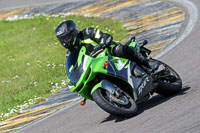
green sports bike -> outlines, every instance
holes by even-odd
[[[82,45],[80,51],[75,51],[70,53],[67,56],[66,66],[70,89],[73,92],[80,94],[85,99],[80,103],[83,105],[87,99],[95,101],[97,105],[107,112],[113,115],[126,118],[131,117],[137,114],[137,105],[144,102],[148,100],[153,93],[157,93],[164,96],[171,96],[177,94],[182,88],[182,81],[180,77],[171,67],[164,63],[159,60],[160,64],[157,70],[153,71],[148,71],[143,65],[138,65],[135,61],[113,56],[111,55],[108,47],[104,47],[91,56],[86,55],[86,47]],[[140,45],[135,41],[128,44],[136,46],[138,50],[143,56],[148,57],[151,52],[150,50],[144,47],[148,43],[145,41]]]

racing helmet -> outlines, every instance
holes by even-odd
[[[58,25],[58,26],[55,31],[56,33],[56,35],[58,39],[62,45],[63,46],[67,49],[72,50],[76,49],[77,47],[78,49],[79,40],[78,33],[79,35],[79,30],[76,24],[71,20],[66,20],[68,21],[65,21]]]

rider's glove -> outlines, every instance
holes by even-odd
[[[114,38],[110,35],[106,33],[104,33],[101,39],[100,46],[101,44],[102,48],[105,48],[110,46],[113,39]]]

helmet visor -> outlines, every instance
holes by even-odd
[[[69,48],[70,42],[72,38],[73,37],[69,34],[67,34],[63,36],[59,38],[59,39],[61,43],[65,48]]]
[[[71,38],[71,36],[72,35],[68,34],[62,37],[63,43],[67,43],[66,44],[70,42]]]

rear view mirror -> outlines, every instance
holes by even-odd
[[[142,48],[144,46],[149,42],[146,40],[144,40],[142,44]]]

